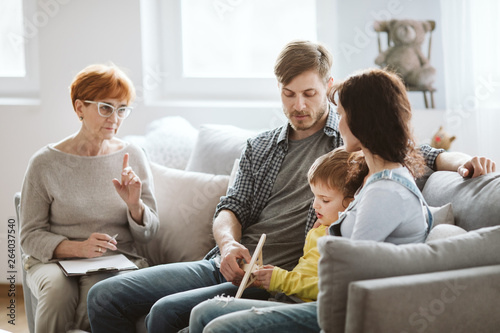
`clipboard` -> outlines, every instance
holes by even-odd
[[[257,270],[258,266],[262,266],[263,264],[262,254],[262,250],[264,243],[266,239],[266,234],[262,234],[252,257],[250,263],[242,265],[242,269],[246,272],[243,278],[236,294],[235,298],[240,298],[244,290],[249,286],[255,281],[255,277],[251,276],[252,273]]]
[[[57,262],[64,274],[69,277],[74,276],[78,276],[102,273],[106,273],[138,269],[138,267],[123,254],[118,254],[116,255],[105,256],[94,258],[80,259],[62,260]]]

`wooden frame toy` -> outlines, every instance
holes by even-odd
[[[241,298],[243,291],[255,281],[255,277],[251,276],[253,272],[257,270],[259,266],[263,265],[262,253],[262,249],[266,238],[266,234],[262,234],[260,238],[251,260],[249,264],[243,264],[241,268],[246,272],[243,278],[236,294],[235,298]]]

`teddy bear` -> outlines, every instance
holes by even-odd
[[[434,30],[435,21],[419,21],[406,19],[404,20],[376,21],[374,27],[376,31],[384,31],[388,33],[388,37],[391,42],[391,46],[386,50],[380,53],[375,60],[376,64],[399,73],[406,85],[421,88],[432,89],[432,84],[435,80],[436,69],[431,66],[428,60],[421,51],[421,47],[424,41],[426,32]]]
[[[443,128],[443,126],[440,126],[438,131],[433,135],[430,145],[435,148],[449,150],[450,147],[452,142],[457,138],[454,136],[449,135]]]

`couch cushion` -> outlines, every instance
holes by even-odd
[[[467,231],[462,228],[455,225],[449,224],[440,224],[432,228],[432,229],[427,237],[425,242],[428,242],[436,240],[455,236],[460,235],[467,233]]]
[[[126,141],[134,143],[143,148],[151,161],[167,167],[179,169],[185,169],[195,144],[198,131],[184,118],[177,116],[171,117],[163,117],[152,122],[148,127],[146,135],[142,136],[134,135],[130,135],[123,138]]]
[[[215,245],[212,235],[212,220],[216,207],[221,197],[226,193],[229,177],[225,175],[214,175],[167,168],[152,162],[151,167],[153,178],[160,222],[160,227],[153,240],[146,244],[137,244],[139,253],[148,259],[150,265],[183,261],[201,260],[209,250]]]
[[[500,317],[495,315],[500,297],[500,265],[485,266],[438,272],[360,281],[354,282],[349,285],[349,293],[346,322],[346,333],[363,333],[367,332],[392,333],[443,333],[498,332],[500,325]]]
[[[186,170],[200,172],[215,174],[219,174],[230,175],[235,159],[239,158],[246,145],[247,139],[257,134],[256,132],[242,129],[231,125],[209,125],[201,125],[195,146],[187,165]]]
[[[396,245],[388,243],[369,241],[353,241],[342,237],[326,236],[319,239],[318,244],[320,253],[319,272],[318,317],[320,325],[325,332],[344,332],[348,288],[349,283],[353,281],[408,275],[490,265],[500,264],[500,225],[469,232],[462,235],[434,241],[424,244],[416,244]]]
[[[422,192],[427,202],[431,206],[441,206],[447,203],[451,202],[453,207],[453,212],[455,220],[455,224],[467,230],[472,230],[500,224],[500,204],[500,173],[492,173],[475,178],[474,179],[461,177],[457,172],[434,172],[428,179]]]

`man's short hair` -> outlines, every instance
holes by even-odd
[[[303,40],[297,40],[289,43],[285,46],[279,55],[276,62],[274,72],[279,83],[286,85],[290,83],[295,77],[307,71],[312,70],[317,71],[326,84],[331,76],[332,55],[324,45]]]

